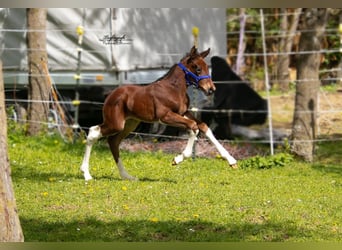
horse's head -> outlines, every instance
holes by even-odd
[[[207,95],[211,95],[216,89],[216,88],[209,74],[209,70],[207,65],[204,59],[210,52],[210,47],[208,50],[198,53],[197,49],[194,45],[186,57],[182,59],[178,66],[182,68],[185,74],[186,81],[188,85],[193,85],[198,88],[199,88]]]

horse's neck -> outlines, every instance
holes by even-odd
[[[174,65],[161,81],[166,85],[171,86],[175,89],[176,89],[180,92],[186,92],[187,86],[185,78],[185,74],[184,74],[183,70],[176,65]]]

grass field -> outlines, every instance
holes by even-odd
[[[135,182],[121,180],[108,149],[103,143],[96,144],[90,161],[93,180],[86,183],[79,169],[84,150],[83,143],[69,144],[54,136],[26,137],[18,133],[10,132],[9,137],[9,151],[12,175],[20,218],[26,241],[216,241],[288,241],[292,242],[323,241],[342,241],[342,227],[342,143],[321,144],[315,164],[309,164],[294,160],[288,162],[283,166],[276,164],[266,170],[252,166],[234,170],[229,168],[226,162],[219,159],[196,158],[194,161],[190,159],[177,166],[170,165],[174,156],[159,152],[139,153],[122,152],[122,158],[129,173],[141,179]]]

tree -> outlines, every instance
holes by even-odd
[[[0,60],[0,174],[0,238],[0,242],[19,242],[24,240],[24,239],[19,219],[16,207],[13,188],[10,173],[10,166],[8,158],[7,145],[7,121],[5,108],[4,95],[4,87],[2,71],[2,63]]]
[[[292,129],[292,136],[293,142],[292,147],[292,151],[307,161],[312,161],[314,153],[314,139],[316,138],[317,124],[317,106],[318,92],[320,85],[319,77],[320,55],[317,51],[321,50],[321,44],[322,42],[328,15],[328,10],[325,8],[307,8],[304,12],[301,18],[301,22],[300,26],[301,34],[299,44],[299,54],[297,62],[297,77],[298,81],[296,86],[295,108]]]
[[[284,92],[288,91],[289,87],[290,78],[289,71],[290,60],[290,56],[287,54],[291,52],[294,37],[297,29],[300,13],[301,15],[302,8],[298,8],[294,10],[291,21],[290,26],[288,22],[288,17],[287,15],[288,11],[286,8],[282,8],[280,12],[284,15],[281,18],[281,25],[280,23],[281,29],[282,37],[280,41],[279,50],[282,54],[280,54],[278,58],[277,69],[277,77],[279,84],[280,89]]]
[[[245,8],[240,8],[240,29],[239,38],[238,51],[236,67],[236,73],[240,76],[244,75],[243,74],[244,69],[244,61],[243,56],[246,45],[244,39],[245,28],[246,20]]]
[[[339,15],[339,25],[340,41],[341,44],[339,45],[341,46],[340,48],[340,52],[342,52],[342,10],[340,10]],[[338,84],[342,87],[342,58],[341,56],[340,61],[338,67],[340,69],[337,74],[337,78],[339,78]]]
[[[27,133],[30,135],[36,135],[44,129],[43,123],[47,121],[49,106],[47,101],[49,100],[49,90],[47,82],[47,78],[44,72],[42,62],[47,62],[46,41],[46,35],[45,31],[46,27],[47,11],[46,9],[38,8],[33,8],[31,9],[27,9],[27,26],[28,30],[27,37],[28,59],[29,80],[28,97],[29,101],[28,110],[28,129]]]

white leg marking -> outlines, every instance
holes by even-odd
[[[195,140],[197,140],[197,135],[199,131],[197,130],[195,134],[195,132],[191,130],[190,132],[190,136],[189,138],[186,146],[182,153],[176,156],[173,161],[174,164],[178,164],[184,160],[184,158],[187,158],[191,156],[192,155],[192,151]]]
[[[122,179],[125,179],[135,181],[139,179],[128,174],[124,167],[124,166],[120,158],[119,157],[117,164],[118,170],[119,168],[119,173]]]
[[[219,152],[222,157],[226,159],[229,163],[231,165],[235,165],[237,162],[235,158],[231,156],[227,150],[220,144],[214,136],[210,128],[208,128],[207,132],[205,134],[208,138],[215,146]]]
[[[82,164],[80,170],[84,173],[84,177],[86,181],[91,180],[92,178],[89,171],[89,162],[92,146],[102,135],[101,136],[100,127],[98,126],[94,126],[90,128],[89,131],[87,138],[87,143],[85,152]]]
[[[81,171],[83,172],[85,180],[87,181],[92,179],[92,177],[89,172],[89,162],[90,156],[92,145],[93,144],[87,144],[85,153],[81,167]]]

